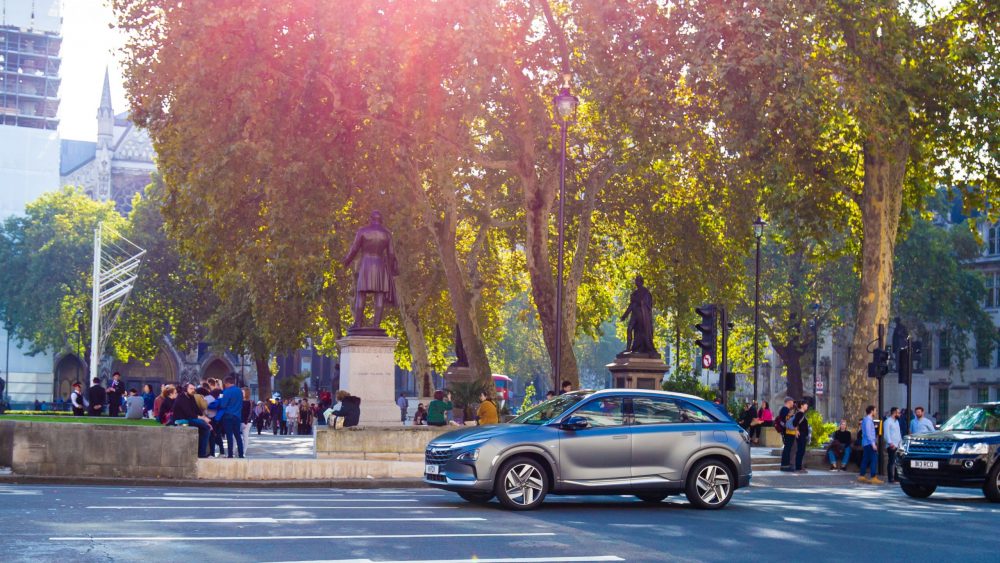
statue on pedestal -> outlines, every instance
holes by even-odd
[[[385,304],[392,306],[397,304],[393,277],[398,275],[398,266],[392,245],[391,234],[381,223],[381,215],[379,211],[372,211],[370,224],[359,229],[350,250],[341,263],[345,266],[350,266],[358,256],[357,281],[354,304],[352,309],[354,322],[348,333],[383,333],[380,327]],[[374,307],[374,322],[370,325],[366,325],[365,307],[369,293],[373,297]]]
[[[635,280],[636,289],[632,291],[628,307],[619,319],[624,322],[628,317],[627,334],[627,343],[626,350],[619,354],[618,357],[632,356],[650,358],[661,358],[653,342],[652,304],[653,306],[652,296],[648,289],[644,287],[642,275],[636,275]]]

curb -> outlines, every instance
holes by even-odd
[[[216,487],[239,488],[333,488],[344,489],[425,488],[428,486],[420,479],[339,479],[309,480],[251,480],[243,481],[192,479],[113,478],[93,477],[35,476],[7,474],[0,476],[0,484],[47,484],[70,485],[108,485],[128,487]]]

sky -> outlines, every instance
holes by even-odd
[[[119,56],[114,51],[121,46],[122,40],[117,32],[108,28],[113,19],[111,8],[102,0],[63,0],[63,25],[62,29],[60,105],[58,115],[60,119],[59,131],[61,138],[94,141],[97,133],[96,114],[100,99],[105,68],[109,69],[113,108],[116,114],[127,110],[121,70],[117,60]]]

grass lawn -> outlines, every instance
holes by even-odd
[[[82,417],[50,415],[0,415],[0,421],[7,420],[38,422],[65,423],[102,424],[142,426],[160,426],[157,421],[148,419],[132,420],[119,417],[117,418],[103,417]]]

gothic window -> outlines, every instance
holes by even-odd
[[[1000,308],[1000,272],[989,272],[985,274],[985,281],[986,293],[984,305],[986,309]]]
[[[988,227],[987,240],[987,255],[996,255],[1000,254],[1000,222],[999,222]]]

